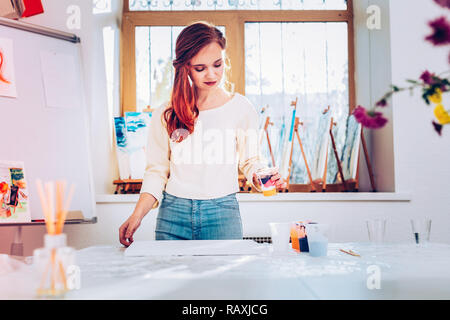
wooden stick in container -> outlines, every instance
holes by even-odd
[[[61,233],[64,225],[64,224],[73,196],[75,187],[74,184],[72,184],[67,198],[65,200],[62,208],[62,212],[61,217],[59,221],[58,228]],[[64,188],[65,190],[65,185]]]
[[[45,192],[44,194],[43,186],[41,180],[37,180],[36,183],[37,184],[37,188],[41,203],[41,206],[43,210],[47,231],[50,235],[52,229],[50,223],[51,225],[51,219],[49,210],[48,197],[47,199]]]

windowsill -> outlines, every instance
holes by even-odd
[[[332,193],[279,193],[275,196],[269,197],[265,197],[261,194],[254,194],[238,193],[237,198],[239,202],[291,202],[295,201],[302,202],[315,202],[332,201],[344,202],[348,201],[352,202],[356,201],[363,202],[407,202],[411,201],[411,193],[405,193],[381,192],[374,193],[368,192],[348,192]],[[119,203],[136,203],[139,198],[139,194],[100,194],[96,196],[96,204]]]

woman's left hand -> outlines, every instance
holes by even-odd
[[[281,175],[277,172],[273,177],[272,175],[271,180],[275,181],[276,187],[278,189],[283,189],[287,187],[287,182],[283,179],[282,179]]]

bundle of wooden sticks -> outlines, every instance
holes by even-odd
[[[39,179],[36,184],[45,218],[47,233],[46,237],[61,237],[65,240],[65,235],[61,234],[74,192],[74,185],[72,185],[66,198],[66,181],[47,182],[44,187],[42,183]],[[43,250],[50,249],[50,255],[44,271],[38,291],[38,295],[43,296],[57,296],[67,291],[66,272],[63,260],[58,254],[57,248],[54,244]]]
[[[55,182],[47,182],[44,187],[41,181],[37,179],[37,188],[38,190],[42,208],[44,213],[47,233],[52,235],[61,234],[67,214],[74,192],[74,185],[72,184],[68,195],[66,199],[64,199],[67,182],[63,181],[56,181],[56,203],[55,200]]]

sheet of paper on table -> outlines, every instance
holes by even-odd
[[[259,244],[252,240],[168,240],[159,240],[157,241],[137,241],[125,250],[125,256],[131,257],[144,256],[182,256],[205,255],[256,255],[266,253],[268,249],[268,246]]]

